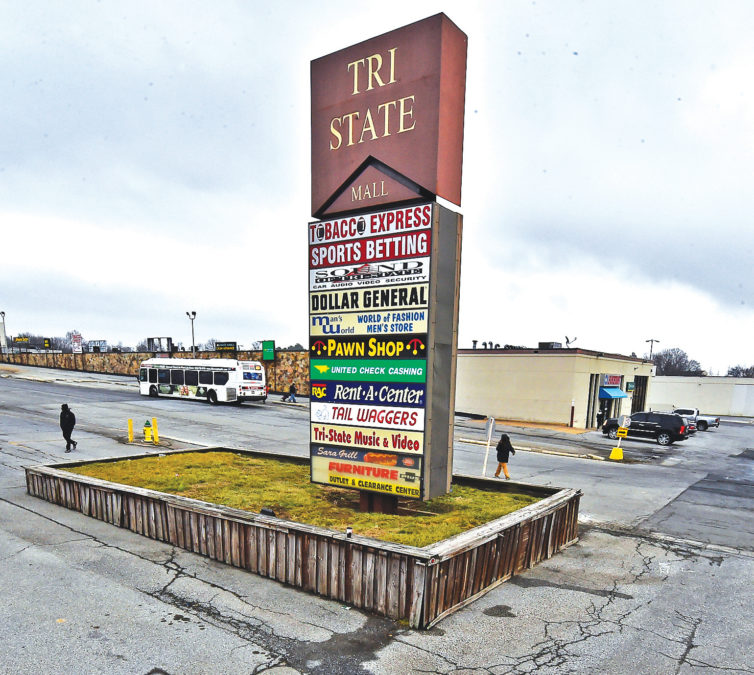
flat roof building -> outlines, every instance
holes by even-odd
[[[655,371],[654,363],[640,358],[576,348],[564,348],[557,346],[537,349],[459,349],[457,363],[456,412],[527,422],[560,424],[581,428],[598,427],[604,419],[646,409],[651,379]]]

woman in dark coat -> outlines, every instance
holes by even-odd
[[[508,470],[507,463],[511,454],[515,455],[515,450],[513,447],[507,434],[503,433],[497,445],[497,455],[498,465],[494,476],[499,479],[501,470],[501,468],[507,481],[511,478]]]

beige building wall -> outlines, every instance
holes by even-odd
[[[456,411],[512,420],[569,425],[572,402],[574,410],[574,427],[586,428],[591,374],[610,374],[623,376],[622,389],[626,389],[625,383],[633,380],[636,375],[651,376],[652,364],[606,356],[599,356],[572,350],[567,353],[561,351],[553,353],[508,353],[497,351],[476,350],[458,353],[456,396]],[[632,400],[630,391],[627,397],[616,403],[617,414],[631,413]],[[648,386],[651,391],[651,377]]]
[[[754,378],[660,376],[654,378],[651,394],[648,398],[648,406],[655,410],[669,410],[675,407],[696,407],[703,413],[714,415],[747,416],[754,416]]]

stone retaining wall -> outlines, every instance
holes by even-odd
[[[150,353],[94,353],[72,354],[48,353],[16,353],[0,355],[0,363],[97,373],[134,376],[138,375],[139,363],[155,355]],[[270,391],[275,392],[287,391],[291,382],[295,382],[300,395],[309,396],[309,356],[307,351],[287,351],[281,350],[275,352],[275,362],[263,362]],[[237,351],[235,358],[242,360],[252,360],[261,361],[262,355],[261,351]],[[230,354],[218,352],[197,352],[197,358],[227,358]],[[191,352],[177,352],[173,356],[177,358],[191,358]]]

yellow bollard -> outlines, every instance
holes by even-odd
[[[152,428],[148,419],[144,425],[143,429],[144,437],[145,442],[152,442]]]
[[[623,452],[622,448],[618,446],[619,447],[614,447],[611,452],[609,459],[612,460],[623,460]]]
[[[156,418],[152,418],[153,440],[153,441],[155,445],[159,445],[159,438],[158,427]]]
[[[129,443],[133,443],[134,439],[133,424],[133,420],[132,419],[128,419],[128,441]]]

